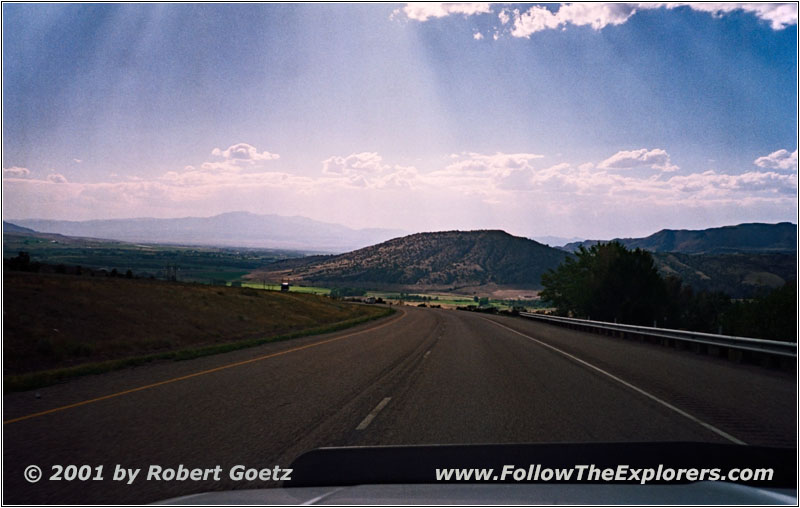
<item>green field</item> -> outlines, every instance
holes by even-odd
[[[303,256],[301,252],[264,249],[194,247],[163,245],[145,245],[105,240],[86,239],[42,234],[33,235],[4,233],[3,258],[15,257],[21,251],[27,252],[34,261],[55,265],[81,266],[85,268],[110,271],[114,269],[121,273],[131,270],[136,277],[167,278],[168,274],[175,273],[178,280],[203,283],[224,284],[239,280],[254,269],[262,267],[277,260]]]
[[[366,291],[364,297],[370,297],[381,298],[386,301],[401,302],[410,305],[425,303],[429,305],[441,305],[447,307],[454,307],[474,305],[481,303],[470,296],[444,293],[402,293],[394,291]],[[506,300],[489,298],[487,303],[485,300],[482,304],[496,307],[501,310],[509,309],[515,306],[522,306],[530,308],[542,307],[542,303],[537,300]],[[332,288],[326,287],[291,285],[290,292],[315,294],[320,295],[330,295]],[[274,291],[280,291],[280,285],[273,283],[265,283],[245,282],[241,286]]]
[[[410,304],[426,302],[425,303],[453,306],[463,306],[475,304],[473,298],[467,296],[449,295],[437,293],[428,294],[426,293],[412,293],[402,295],[398,292],[368,291],[368,296],[380,297],[385,300],[402,301]],[[491,301],[500,303],[496,300],[489,300]]]
[[[410,305],[425,303],[431,305],[439,305],[453,307],[473,305],[479,304],[472,297],[438,293],[418,293],[404,294],[388,291],[366,291],[365,297],[381,298],[386,301],[403,302]],[[489,299],[488,304],[499,309],[508,309],[516,305],[531,307],[538,306],[538,301],[516,301],[493,299]],[[309,286],[291,285],[289,291],[295,293],[307,293],[321,295],[329,295],[332,288]],[[280,284],[265,282],[243,282],[241,287],[246,287],[271,291],[280,291]]]
[[[320,295],[329,295],[331,290],[330,288],[308,286],[290,285],[289,291],[295,293],[304,293]],[[253,282],[249,281],[247,282],[242,282],[242,287],[246,287],[258,289],[262,289],[274,291],[280,291],[280,285],[273,282]]]

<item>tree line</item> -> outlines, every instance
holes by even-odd
[[[734,301],[723,292],[696,291],[674,276],[663,276],[658,272],[651,254],[641,249],[630,250],[620,243],[613,241],[594,245],[588,248],[582,247],[554,270],[548,270],[542,277],[543,290],[540,296],[552,306],[557,314],[584,319],[742,336],[776,340],[796,341],[796,285],[791,282],[763,297],[747,301]]]
[[[61,263],[57,264],[46,263],[32,260],[29,252],[21,251],[17,256],[3,259],[3,267],[7,270],[38,273],[49,273],[73,275],[80,275],[116,277],[135,278],[132,270],[128,269],[124,274],[115,268],[110,270],[88,268],[81,265],[73,265]]]

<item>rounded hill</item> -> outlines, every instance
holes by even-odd
[[[298,267],[297,259],[291,264],[275,263],[269,267],[269,275],[290,277],[294,280],[311,281],[315,283],[358,286],[373,285],[389,285],[445,287],[489,284],[539,286],[542,272],[560,265],[567,253],[525,238],[517,237],[500,230],[480,230],[476,231],[451,231],[413,234],[340,255],[313,259],[307,264]]]

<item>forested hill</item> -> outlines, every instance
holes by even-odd
[[[298,266],[298,260],[270,265],[267,276],[276,277],[286,276],[296,280],[312,281],[316,283],[363,285],[417,285],[433,287],[480,285],[489,283],[538,287],[542,273],[559,265],[568,254],[563,251],[546,246],[532,240],[513,236],[501,230],[482,230],[478,231],[452,231],[415,234],[395,239],[341,255],[314,259],[304,266]]]

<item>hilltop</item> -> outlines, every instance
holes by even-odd
[[[461,287],[488,285],[510,285],[522,287],[539,287],[542,272],[559,265],[568,254],[529,239],[513,236],[501,230],[480,230],[476,231],[451,231],[413,234],[340,255],[279,261],[258,272],[251,274],[252,278],[278,279],[282,278],[328,285],[347,285],[363,287],[412,286],[420,288],[450,290]]]

